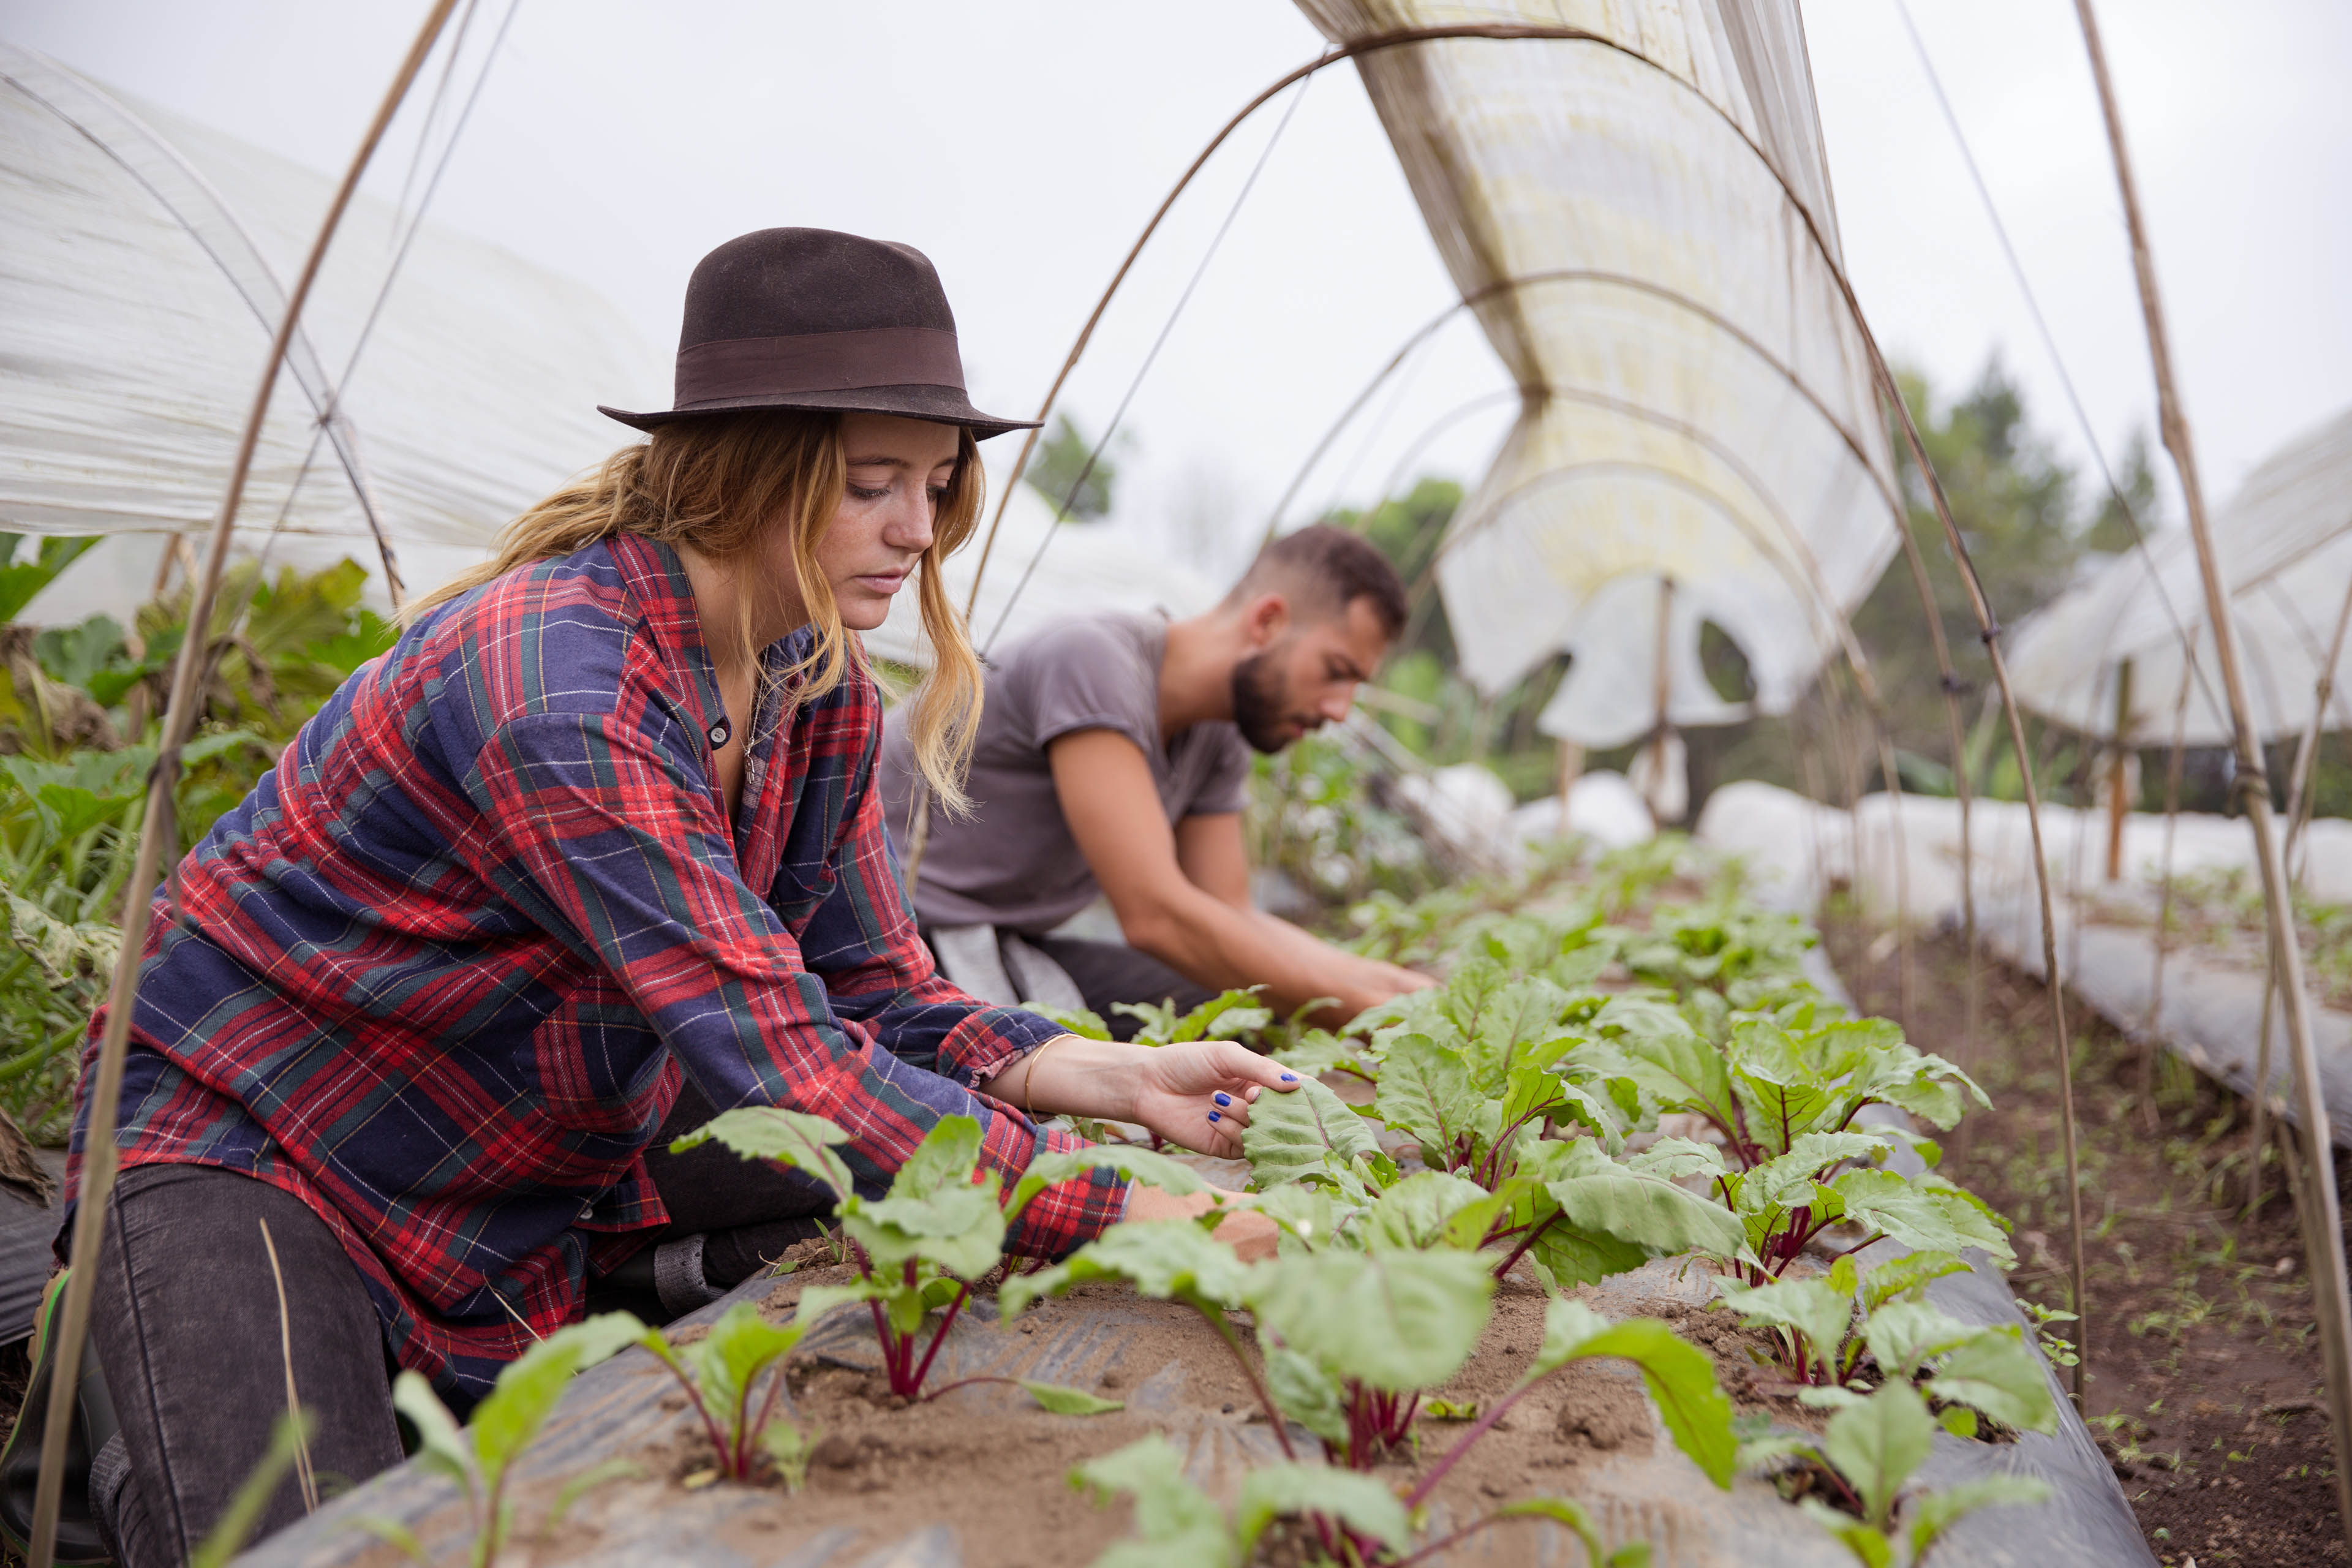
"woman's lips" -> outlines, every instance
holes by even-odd
[[[906,579],[907,574],[902,572],[896,574],[860,574],[856,580],[869,592],[881,596],[889,596],[895,594]]]

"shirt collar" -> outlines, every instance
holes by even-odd
[[[688,574],[678,553],[667,543],[629,533],[618,533],[605,542],[626,591],[635,601],[667,665],[695,708],[696,726],[706,733],[724,717],[725,709],[715,684],[715,675]]]

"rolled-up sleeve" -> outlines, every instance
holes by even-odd
[[[942,1116],[971,1114],[983,1126],[982,1160],[1010,1185],[1035,1156],[1041,1133],[1025,1117],[970,1086],[1059,1032],[1048,1021],[1016,1010],[983,1007],[938,977],[897,889],[871,790],[849,811],[835,891],[800,941],[740,878],[726,822],[705,787],[656,737],[608,714],[537,713],[506,722],[479,749],[466,788],[506,834],[499,891],[556,936],[604,967],[715,1106],[773,1104],[829,1118],[850,1135],[844,1154],[861,1188],[880,1191]],[[1098,1234],[1124,1209],[1124,1184],[1107,1175],[1055,1188],[1030,1206],[1008,1246],[1024,1256],[1054,1256]],[[1079,1147],[1067,1133],[1045,1133],[1047,1147]]]

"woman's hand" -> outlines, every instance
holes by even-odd
[[[1129,1113],[1118,1119],[1139,1123],[1161,1138],[1202,1153],[1234,1159],[1243,1157],[1242,1130],[1248,1125],[1251,1107],[1264,1089],[1294,1092],[1298,1081],[1295,1073],[1234,1042],[1202,1041],[1139,1048]]]
[[[1214,1188],[1187,1196],[1176,1196],[1160,1188],[1139,1182],[1130,1186],[1124,1219],[1129,1220],[1192,1219],[1222,1204],[1233,1213],[1219,1224],[1213,1236],[1234,1249],[1244,1262],[1255,1262],[1276,1255],[1280,1235],[1278,1226],[1267,1216],[1250,1205],[1253,1200],[1246,1194]]]
[[[1288,1093],[1298,1086],[1297,1074],[1233,1041],[1200,1041],[1157,1047],[1062,1036],[1010,1064],[981,1088],[993,1096],[1039,1115],[1060,1113],[1141,1124],[1161,1138],[1189,1149],[1225,1159],[1242,1155],[1241,1130],[1248,1124],[1250,1105],[1265,1089]]]

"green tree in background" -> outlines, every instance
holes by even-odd
[[[1039,444],[1024,477],[1025,481],[1069,521],[1094,521],[1110,512],[1118,466],[1112,448],[1095,454],[1095,444],[1067,415],[1059,416]]]

